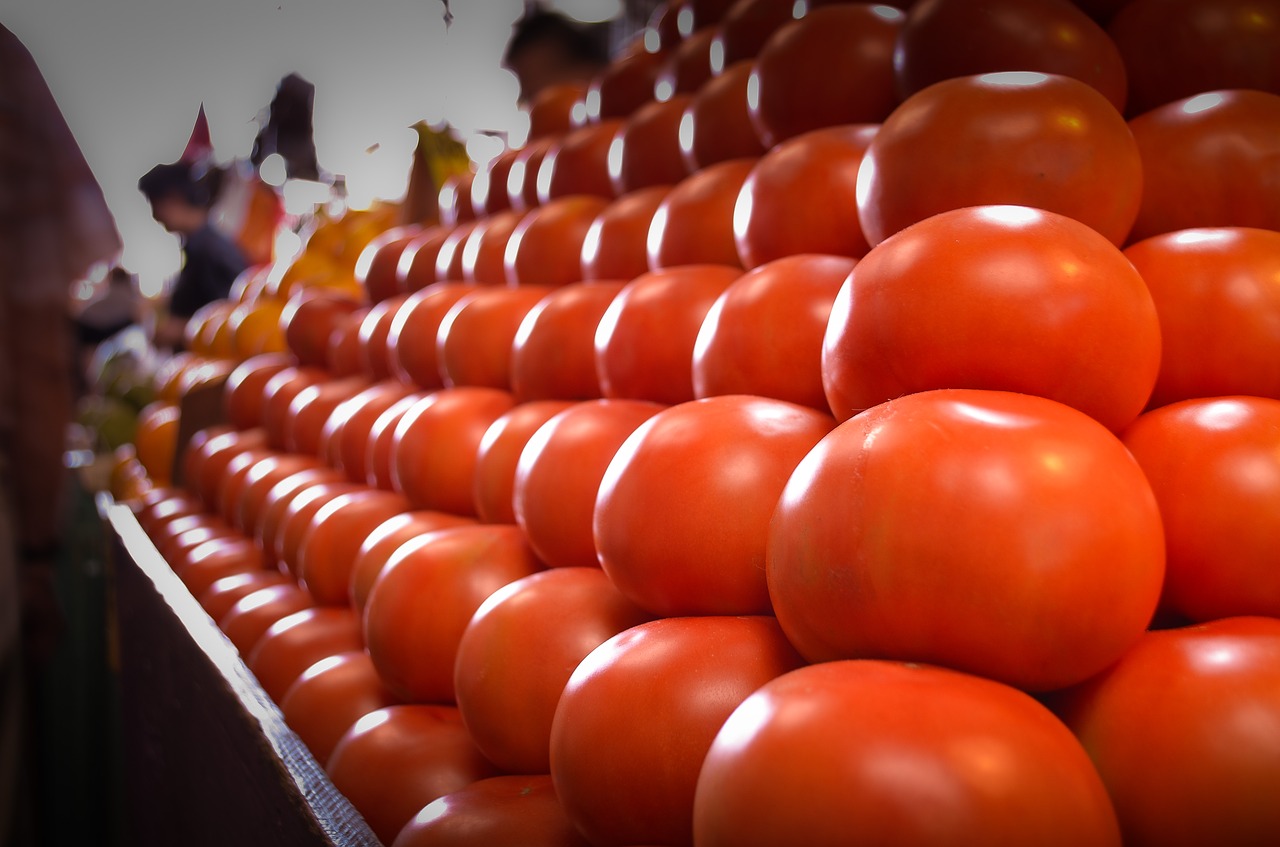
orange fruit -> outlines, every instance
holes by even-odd
[[[180,414],[179,406],[173,402],[158,400],[144,407],[139,414],[134,444],[137,461],[141,464],[152,484],[158,486],[166,486],[171,483],[176,453]]]

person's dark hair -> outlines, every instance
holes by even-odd
[[[564,55],[576,61],[605,65],[609,60],[608,44],[602,27],[577,24],[562,14],[544,9],[534,8],[519,19],[513,26],[512,35],[507,44],[503,59],[503,66],[509,66],[515,56],[530,45],[543,42],[555,43]]]
[[[138,186],[141,193],[151,202],[170,196],[176,195],[192,205],[210,207],[216,197],[222,173],[218,168],[196,169],[193,165],[183,162],[156,165],[139,179]]]

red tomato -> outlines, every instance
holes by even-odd
[[[268,352],[251,357],[239,363],[232,371],[224,384],[223,408],[228,423],[236,429],[250,429],[261,425],[265,398],[263,392],[267,379],[297,362],[290,353]]]
[[[382,679],[397,695],[410,702],[454,703],[453,673],[458,644],[473,614],[485,599],[502,586],[543,569],[515,525],[476,525],[440,529],[402,544],[375,579],[364,608],[364,633],[369,653]]]
[[[906,393],[937,388],[984,388],[1042,395],[1082,410],[1116,432],[1134,420],[1146,405],[1161,364],[1161,329],[1151,292],[1122,252],[1090,227],[1059,214],[1018,206],[967,207],[935,215],[884,240],[859,261],[834,302],[823,345],[822,376],[830,408],[841,419]]]
[[[608,64],[591,82],[584,100],[587,121],[595,123],[612,118],[627,118],[653,99],[656,81],[663,63],[667,57],[662,51],[635,49],[620,55]]]
[[[510,209],[510,199],[506,190],[507,181],[512,164],[519,153],[519,148],[508,148],[495,157],[476,173],[471,185],[471,200],[473,208],[481,215],[491,216]]]
[[[427,227],[404,248],[397,269],[399,290],[408,293],[414,292],[436,283],[436,264],[440,250],[444,242],[452,231],[451,227],[438,225]]]
[[[269,562],[292,575],[288,568],[279,558],[278,547],[282,540],[283,525],[293,499],[314,485],[321,483],[336,483],[344,480],[343,474],[333,469],[321,466],[296,471],[287,475],[270,487],[262,498],[260,515],[256,520],[255,540]]]
[[[768,147],[810,130],[833,125],[882,122],[898,104],[894,80],[894,48],[906,16],[900,9],[866,3],[841,3],[811,10],[801,19],[785,24],[770,38],[759,52],[748,90],[749,109],[761,141]]]
[[[441,390],[415,401],[396,424],[390,442],[392,482],[394,489],[404,494],[415,508],[444,511],[467,517],[475,517],[474,482],[479,446],[489,426],[516,404],[510,392],[488,387],[464,386]]]
[[[595,337],[596,366],[603,397],[643,399],[666,404],[673,404],[693,399],[692,358],[697,335],[704,319],[717,298],[742,272],[739,268],[724,265],[703,264],[672,267],[642,275],[626,285],[613,299],[599,322]]]
[[[407,541],[436,530],[476,523],[473,519],[436,511],[420,510],[395,515],[377,526],[364,537],[356,554],[351,576],[350,593],[352,605],[356,611],[362,614],[374,582],[393,554]]]
[[[699,777],[694,807],[694,832],[697,845],[746,847],[791,843],[825,847],[854,843],[907,845],[954,844],[1121,845],[1120,829],[1105,787],[1081,745],[1051,712],[1025,693],[990,680],[931,666],[863,660],[830,662],[800,668],[764,684],[735,710],[717,734]]]
[[[277,621],[286,616],[313,606],[313,601],[305,590],[294,584],[285,583],[278,585],[264,587],[241,598],[217,621],[218,626],[237,649],[242,656],[248,657],[261,636]]]
[[[361,487],[328,500],[313,515],[304,529],[297,556],[297,573],[300,583],[309,590],[318,605],[348,606],[351,600],[350,589],[356,556],[364,540],[373,529],[392,517],[410,511],[410,504],[402,495],[374,488]]]
[[[1156,608],[1164,574],[1165,549],[1157,502],[1139,466],[1117,437],[1079,411],[1043,397],[995,391],[938,389],[889,401],[842,423],[800,463],[780,498],[768,534],[767,579],[775,613],[791,641],[809,661],[864,657],[930,662],[982,675],[1029,690],[1048,691],[1078,682],[1118,659],[1145,630]]]
[[[1242,228],[1205,228],[1154,236],[1124,250],[1150,290],[1159,317],[1163,346],[1160,370],[1150,402],[1152,408],[1184,399],[1243,394],[1280,398],[1280,288],[1274,283],[1280,270],[1280,231]]]
[[[290,614],[276,621],[261,635],[245,662],[270,698],[279,703],[300,675],[318,661],[339,654],[363,649],[360,617],[351,609],[344,607],[315,607]]]
[[[310,287],[300,289],[289,297],[280,318],[286,344],[300,365],[323,367],[327,364],[327,353],[330,336],[340,317],[361,307],[361,303],[349,295],[326,291],[322,288]]]
[[[608,155],[608,170],[614,193],[619,197],[644,188],[673,185],[686,177],[691,172],[680,146],[680,126],[686,108],[692,99],[692,95],[676,94],[665,100],[649,103],[641,107],[622,124],[614,136]]]
[[[508,241],[504,258],[507,284],[511,286],[537,285],[560,286],[583,280],[582,255],[585,236],[595,219],[610,201],[602,197],[582,195],[557,198],[528,213],[514,231]]]
[[[798,9],[796,4],[787,0],[741,0],[730,7],[721,21],[711,49],[713,57],[718,57],[722,67],[727,67],[742,60],[755,59],[772,35],[784,25],[799,16],[803,16],[807,9]]]
[[[322,766],[328,760],[334,748],[349,728],[365,715],[398,702],[380,679],[367,652],[359,650],[334,655],[320,660],[303,671],[286,692],[280,703],[285,722],[299,737]]]
[[[479,606],[464,632],[458,647],[454,686],[460,714],[480,751],[506,773],[545,774],[550,770],[549,748],[552,720],[560,695],[577,665],[597,646],[622,631],[651,619],[649,615],[622,596],[598,567],[542,571],[517,580],[494,592]]]
[[[477,226],[477,221],[472,220],[454,226],[442,242],[436,257],[435,277],[437,281],[462,282],[464,278],[462,260],[466,241]]]
[[[506,284],[504,258],[507,243],[525,213],[508,210],[480,219],[464,242],[461,262],[463,280],[476,285],[497,286]]]
[[[228,466],[235,457],[250,450],[262,450],[269,447],[267,431],[261,428],[242,430],[218,430],[193,450],[196,458],[184,467],[183,484],[197,493],[198,499],[205,509],[212,513],[217,510],[220,501],[219,494]],[[273,377],[267,385],[275,381]],[[187,449],[192,450],[190,443]]]
[[[353,724],[336,745],[325,767],[335,787],[347,797],[383,843],[391,844],[401,829],[427,804],[480,779],[497,775],[493,765],[481,756],[458,717],[457,710],[450,707],[406,704],[387,707],[365,715]]]
[[[368,376],[360,375],[338,379],[326,379],[304,386],[292,399],[284,415],[283,448],[290,452],[311,455],[319,455],[321,440],[326,424],[339,405],[369,388],[372,382]]]
[[[683,403],[661,411],[639,426],[619,449],[602,477],[595,505],[593,531],[601,567],[624,595],[656,616],[771,614],[764,567],[768,524],[778,498],[796,466],[836,424],[828,413],[782,401],[746,395],[727,395]]]
[[[741,158],[720,162],[693,173],[672,188],[655,213],[647,235],[646,245],[649,267],[654,270],[684,265],[707,264],[740,265],[734,234],[734,207],[743,184],[758,160],[754,158]]]
[[[217,492],[216,514],[230,526],[243,530],[239,514],[239,503],[243,495],[253,469],[259,462],[287,454],[268,448],[252,448],[238,452],[226,465]]]
[[[338,318],[330,335],[326,353],[326,362],[325,366],[333,377],[337,378],[360,375],[364,371],[360,338],[360,328],[369,311],[368,307],[362,307]]]
[[[615,193],[609,174],[608,159],[610,146],[623,121],[619,118],[604,120],[575,129],[559,139],[549,148],[539,166],[536,181],[536,189],[540,204],[547,204],[553,199],[581,195],[596,196],[611,200]]]
[[[409,295],[397,311],[388,336],[388,353],[394,375],[402,381],[424,390],[433,390],[444,387],[440,371],[436,342],[440,322],[457,300],[475,290],[473,286],[460,283],[434,283]]]
[[[134,511],[139,524],[145,533],[150,537],[156,528],[165,522],[181,517],[204,512],[205,507],[194,493],[170,486],[155,487],[145,494],[140,504]]]
[[[438,195],[438,203],[439,217],[442,223],[448,226],[454,226],[462,223],[471,222],[476,219],[476,212],[471,202],[471,186],[475,175],[470,171],[449,175],[441,183]]]
[[[592,525],[597,492],[608,465],[619,448],[635,429],[663,408],[662,404],[639,400],[596,400],[580,402],[552,418],[530,438],[517,463],[512,495],[514,517],[537,556],[551,567],[599,567]]]
[[[793,402],[826,412],[830,410],[822,384],[822,346],[833,302],[857,260],[835,255],[799,254],[773,260],[744,274],[721,293],[702,322],[693,353],[692,370],[694,393],[697,398],[729,394],[751,394]]]
[[[291,366],[280,371],[268,379],[263,388],[262,428],[265,433],[265,443],[273,449],[286,450],[286,431],[289,426],[289,409],[294,399],[306,388],[331,381],[333,377],[328,370],[313,366]]]
[[[683,38],[676,24],[677,13],[683,4],[681,0],[670,0],[666,2],[659,2],[652,12],[643,35],[643,43],[646,48],[652,51],[669,49],[679,43]]]
[[[858,219],[856,199],[857,173],[864,154],[879,127],[875,124],[853,124],[828,127],[806,132],[780,143],[758,160],[743,184],[734,208],[734,236],[740,262],[748,269],[782,257],[806,252],[859,258],[870,249]]]
[[[583,279],[590,281],[611,280],[629,281],[648,271],[647,237],[654,215],[671,188],[667,186],[651,186],[622,195],[605,207],[594,220],[583,241],[582,266]]]
[[[551,777],[569,818],[592,844],[691,844],[695,785],[702,762],[720,726],[743,700],[764,683],[803,664],[772,617],[710,617],[659,619],[624,631],[595,648],[574,670],[556,708],[550,737]]]
[[[240,572],[221,577],[213,582],[196,597],[210,618],[216,622],[241,598],[261,588],[290,583],[290,577],[276,570],[259,569]]]
[[[193,597],[199,597],[216,581],[226,576],[263,571],[265,567],[264,555],[250,540],[238,534],[210,540],[193,547],[184,557],[184,561],[173,563],[176,572]]]
[[[511,360],[514,339],[523,319],[541,300],[555,289],[551,286],[527,284],[511,287],[480,287],[457,300],[441,320],[437,332],[437,359],[442,380],[446,386],[479,386],[507,390],[511,388]]]
[[[188,496],[203,509],[207,506],[201,499],[200,481],[202,472],[202,467],[209,453],[215,449],[214,439],[237,431],[236,427],[229,424],[214,424],[200,428],[193,432],[185,445],[179,448],[180,452],[175,470],[180,471],[166,488],[177,486],[176,491]],[[226,438],[217,443],[226,445]]]
[[[361,321],[358,336],[360,359],[360,370],[365,376],[374,381],[386,379],[392,375],[388,345],[389,332],[397,311],[407,298],[408,294],[392,293],[372,306]]]
[[[367,446],[366,464],[368,476],[366,482],[371,486],[385,490],[395,490],[394,477],[394,446],[396,429],[400,421],[410,409],[430,394],[414,393],[396,402],[377,417],[371,429],[370,441]]]
[[[341,471],[352,481],[368,482],[368,447],[374,425],[380,415],[393,405],[414,393],[414,388],[393,378],[375,383],[339,404],[329,416],[322,431],[318,453],[329,466]]]
[[[422,231],[421,225],[405,225],[391,228],[376,236],[364,247],[357,260],[354,270],[355,279],[366,291],[369,301],[375,304],[401,292],[397,271],[402,254],[408,246]]]
[[[537,177],[542,161],[555,141],[557,136],[535,136],[531,134],[530,139],[515,158],[508,174],[507,188],[510,206],[514,211],[523,212],[536,208],[539,204],[537,192]]]
[[[1030,206],[1066,215],[1093,227],[1116,245],[1125,244],[1142,199],[1142,164],[1133,135],[1116,109],[1091,86],[1069,77],[1026,72],[1009,72],[945,79],[909,97],[883,123],[866,150],[858,173],[857,206],[863,232],[873,246],[897,231],[934,214],[971,205],[1014,204]]]
[[[399,833],[392,847],[473,847],[477,845],[535,847],[589,847],[589,843],[577,831],[564,813],[548,773],[528,776],[502,775],[479,780],[435,800],[422,809]]]
[[[523,402],[539,399],[581,400],[599,398],[601,390],[595,364],[594,337],[601,318],[614,298],[622,290],[623,282],[594,281],[569,284],[548,294],[526,314],[514,337],[511,355],[511,389],[517,400]]]
[[[942,79],[1003,71],[1034,71],[1069,76],[1096,88],[1120,112],[1124,112],[1127,91],[1125,66],[1117,47],[1105,30],[1082,10],[1063,0],[923,0],[913,5],[902,26],[895,50],[894,66],[897,94],[903,99]]]
[[[676,94],[692,94],[713,76],[710,51],[717,29],[711,26],[707,26],[685,36],[670,49],[655,81],[655,98],[661,102]]]
[[[679,131],[680,148],[689,171],[693,172],[716,163],[733,159],[758,157],[767,151],[757,134],[748,109],[748,83],[754,68],[753,61],[744,60],[727,67],[699,88],[682,116]]]
[[[1122,434],[1124,443],[1139,462],[1156,496],[1164,523],[1168,555],[1162,606],[1195,622],[1248,614],[1280,618],[1280,569],[1275,568],[1275,553],[1280,547],[1280,400],[1256,397],[1226,397],[1178,402],[1144,414]]]
[[[1216,0],[1212,4],[1193,0],[1132,0],[1115,13],[1107,29],[1126,65],[1129,85],[1128,112],[1131,116],[1144,113],[1152,108],[1203,92],[1224,89],[1252,89],[1280,94],[1280,63],[1276,48],[1276,34],[1280,29],[1280,3],[1276,0]]]
[[[486,431],[478,447],[474,488],[475,512],[481,522],[509,524],[515,523],[512,498],[516,466],[525,445],[536,430],[557,413],[573,405],[573,400],[542,400],[520,403],[497,419]]]
[[[1267,844],[1280,829],[1280,808],[1274,801],[1280,766],[1280,620],[1260,617],[1238,617],[1177,629],[1149,632],[1111,668],[1079,687],[1065,692],[1054,705],[1088,750],[1112,797],[1126,844],[1158,844],[1176,847],[1204,844]]]
[[[282,512],[275,540],[274,551],[278,562],[297,578],[301,575],[300,562],[300,552],[313,516],[333,500],[343,495],[368,489],[364,485],[344,480],[337,482],[322,481],[304,487],[288,499],[288,503]]]
[[[279,482],[301,471],[308,470],[319,472],[322,466],[318,458],[296,454],[284,453],[262,459],[252,465],[245,477],[245,484],[230,522],[241,529],[247,536],[256,539],[268,495]]]
[[[1247,226],[1280,231],[1280,179],[1273,164],[1280,158],[1280,94],[1237,89],[1213,91],[1154,108],[1129,122],[1144,167],[1142,203],[1130,235],[1130,242],[1187,228],[1214,226]]]
[[[565,82],[548,86],[537,94],[529,105],[529,129],[528,138],[530,142],[561,136],[582,124],[586,116],[584,101],[588,86],[578,82]]]
[[[718,29],[718,25],[735,4],[737,0],[678,0],[676,14],[676,27],[681,36],[686,38],[705,28]]]

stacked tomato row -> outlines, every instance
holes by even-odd
[[[531,106],[531,141],[441,189],[441,223],[390,229],[367,245],[357,269],[365,300],[317,289],[297,292],[281,315],[289,350],[244,360],[226,382],[227,424],[200,431],[182,456],[183,487],[150,493],[138,515],[170,563],[233,642],[294,729],[383,840],[401,847],[426,844],[1266,844],[1280,835],[1280,110],[1280,4],[1259,0],[1069,3],[1064,0],[921,0],[902,9],[864,3],[682,2],[664,8],[645,38],[589,86],[559,86]]]

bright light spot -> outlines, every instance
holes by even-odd
[[[265,157],[259,167],[259,174],[263,181],[274,187],[280,187],[285,183],[287,175],[285,158],[278,153],[271,153]]]
[[[718,76],[724,71],[725,65],[725,48],[722,36],[718,35],[713,40],[709,49],[709,61],[712,75]]]
[[[606,158],[607,169],[610,179],[616,181],[621,180],[623,168],[623,159],[625,152],[625,142],[622,134],[618,133],[611,141]]]
[[[390,719],[390,713],[384,709],[378,709],[363,716],[355,722],[352,728],[354,732],[358,734],[371,731],[387,723]]]
[[[678,128],[678,143],[682,151],[687,154],[691,154],[693,150],[694,139],[695,119],[691,108],[687,108],[683,113]]]
[[[971,421],[1004,429],[1016,429],[1023,428],[1029,425],[1030,421],[1027,417],[998,411],[963,402],[955,402],[952,407],[957,417],[965,418]]]
[[[1193,417],[1201,428],[1212,431],[1230,431],[1236,429],[1248,420],[1250,416],[1249,408],[1238,401],[1229,399],[1222,399],[1205,404],[1198,409]]]
[[[1225,99],[1222,93],[1216,92],[1209,92],[1196,95],[1188,99],[1182,104],[1181,109],[1185,114],[1196,114],[1216,107],[1222,104]]]
[[[673,80],[668,78],[664,78],[657,81],[655,88],[655,100],[658,102],[665,102],[671,98],[675,92],[675,86]]]
[[[286,227],[281,227],[277,233],[274,242],[274,255],[277,260],[291,261],[299,254],[303,246],[303,241],[299,235]]]
[[[647,28],[643,34],[643,45],[646,52],[651,53],[657,53],[661,48],[661,37],[659,32],[654,28]]]
[[[791,15],[793,19],[798,20],[804,17],[808,12],[808,4],[807,0],[795,0],[792,9]]]
[[[1228,232],[1211,229],[1192,229],[1175,233],[1170,238],[1176,245],[1194,245],[1227,241],[1232,235]]]
[[[582,251],[582,260],[584,265],[592,263],[596,260],[600,252],[603,223],[602,219],[596,219],[590,226],[585,236]]]
[[[330,195],[330,186],[323,182],[307,180],[289,180],[284,183],[282,190],[282,196],[285,212],[290,215],[297,216],[308,214],[314,211],[316,207],[327,201]]]
[[[682,38],[687,38],[693,33],[695,25],[693,10],[689,4],[686,4],[678,10],[676,21],[676,29]]]
[[[748,230],[754,207],[753,193],[744,186],[744,190],[740,190],[734,206],[733,217],[733,231],[736,238],[744,238]]]
[[[549,5],[571,18],[586,23],[600,23],[617,17],[622,11],[622,0],[555,0]]]
[[[760,81],[757,70],[752,70],[748,77],[746,92],[747,105],[749,112],[755,112],[759,111]]]
[[[715,737],[714,746],[719,755],[731,755],[748,747],[759,734],[761,730],[769,724],[775,715],[775,709],[771,698],[758,693],[749,696],[734,709]]]
[[[902,21],[906,16],[904,11],[895,7],[886,5],[876,5],[872,7],[872,12],[883,19],[889,21]]]
[[[651,222],[647,233],[646,248],[648,255],[655,256],[659,251],[668,221],[669,211],[667,204],[663,203],[658,208]]]
[[[980,81],[990,85],[1028,87],[1045,83],[1049,77],[1044,73],[1025,71],[1007,71],[984,74],[979,77]]]
[[[979,217],[994,223],[1010,226],[1025,226],[1036,222],[1042,219],[1043,214],[1040,210],[1025,206],[1009,205],[997,205],[981,208],[976,212]]]
[[[588,115],[588,110],[585,100],[573,104],[570,111],[570,121],[573,126],[582,126],[587,123]]]

